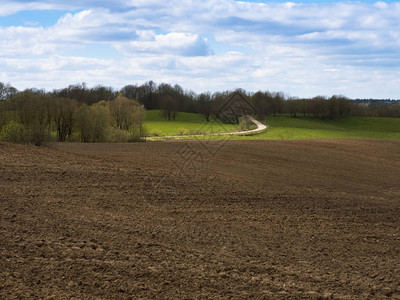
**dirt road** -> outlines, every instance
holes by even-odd
[[[214,136],[224,136],[245,135],[252,135],[260,133],[264,131],[267,127],[267,126],[263,124],[248,114],[247,118],[257,126],[257,128],[251,130],[241,131],[229,132],[213,133],[197,135],[190,135],[190,137],[195,137]],[[147,139],[152,140],[160,140],[172,138],[181,138],[185,136],[183,135],[177,135],[173,136],[164,136],[150,137]]]

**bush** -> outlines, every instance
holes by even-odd
[[[125,143],[131,140],[131,134],[127,131],[115,128],[116,127],[109,127],[108,130],[108,136],[107,140],[108,142],[117,143]]]
[[[136,134],[131,135],[128,141],[129,142],[141,142],[145,141],[145,137],[139,135],[141,134],[138,133],[134,133]]]
[[[187,134],[188,132],[189,131],[185,128],[179,128],[178,131],[178,135],[182,136]]]
[[[29,133],[29,142],[30,142],[36,146],[42,146],[46,144],[50,139],[50,135],[49,131],[45,126],[41,125],[34,125],[30,128]]]
[[[240,118],[239,122],[239,126],[241,131],[245,131],[250,129],[251,123],[247,118]]]
[[[7,124],[7,125],[3,126],[1,131],[0,134],[0,140],[8,142],[15,143],[24,144],[28,142],[28,138],[27,132],[25,128],[22,124],[12,121]]]
[[[152,136],[157,136],[155,137],[162,136],[162,132],[161,131],[156,129],[157,130],[152,130],[150,134]]]
[[[142,142],[146,141],[146,137],[148,136],[148,131],[146,127],[144,126],[142,126],[141,130],[137,130],[133,132],[133,136],[131,136],[130,142]]]
[[[17,117],[15,112],[6,111],[4,112],[0,112],[0,132],[1,130],[1,129],[12,121],[14,120],[18,120],[18,117]]]

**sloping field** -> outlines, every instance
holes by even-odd
[[[217,122],[211,117],[210,122],[206,122],[205,116],[201,114],[178,112],[175,120],[168,121],[162,114],[162,110],[150,110],[146,112],[145,121],[144,125],[149,136],[164,136],[187,135],[191,135],[203,133],[208,133],[231,132],[240,131],[240,126],[233,124],[222,124],[221,122]]]
[[[320,120],[304,118],[292,118],[288,115],[279,115],[275,116],[268,116],[264,123],[270,127],[268,131],[252,136],[238,136],[232,137],[232,139],[245,140],[252,140],[256,139],[265,140],[282,140],[305,139],[338,138],[352,138],[375,139],[387,139],[400,140],[400,118],[386,118],[364,117],[350,117],[331,121],[327,120]]]
[[[356,138],[379,139],[387,139],[400,140],[400,118],[357,117],[353,116],[341,119],[333,120],[321,120],[310,118],[293,118],[289,115],[279,115],[275,116],[269,116],[262,122],[268,126],[268,130],[256,135],[246,136],[232,136],[228,139],[235,140],[283,140],[306,139],[335,138]],[[145,126],[149,136],[186,136],[191,135],[241,131],[238,125],[217,122],[213,119],[207,123],[204,116],[200,114],[178,113],[176,121],[166,121],[159,110],[151,110],[146,112]],[[214,136],[210,139],[227,139],[223,136]],[[210,137],[203,137],[206,139]]]
[[[272,141],[188,141],[152,142],[136,144],[54,144],[50,149],[0,143],[0,298],[105,298],[221,299],[332,298],[355,299],[400,297],[400,141],[346,140]]]

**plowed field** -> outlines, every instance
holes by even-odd
[[[299,140],[295,141],[178,141],[123,144],[55,144],[47,148],[0,143],[0,298],[89,298],[236,299],[316,298],[331,299],[400,298],[400,142],[367,140]]]

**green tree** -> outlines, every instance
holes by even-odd
[[[114,126],[118,129],[132,132],[134,139],[140,138],[143,134],[144,107],[135,100],[124,97],[122,93],[118,93],[118,95],[116,99],[108,103],[109,112]]]
[[[257,111],[258,117],[263,120],[268,114],[268,106],[266,94],[260,91],[257,91],[251,98],[252,104],[253,104]]]
[[[106,135],[107,129],[110,123],[109,116],[108,108],[99,103],[98,103],[91,106],[91,114],[93,125],[93,142],[104,142],[106,139]]]
[[[19,93],[11,99],[7,100],[9,104],[9,109],[14,112],[14,116],[13,120],[22,124],[25,128],[27,135],[28,141],[38,146],[40,146],[48,141],[50,136],[51,115],[50,108],[52,100],[52,97],[39,90],[26,90],[20,93]]]
[[[101,104],[94,104],[91,106],[85,105],[87,104],[82,104],[75,113],[75,125],[79,133],[80,138],[81,142],[104,142],[106,139],[106,132],[109,125],[109,116],[108,112],[107,107]]]
[[[21,124],[14,121],[11,121],[10,123],[2,127],[0,134],[0,140],[7,142],[23,144],[28,142],[27,138],[27,134],[24,126]]]
[[[90,108],[87,104],[83,104],[79,106],[79,107],[76,111],[74,116],[75,120],[75,125],[80,137],[80,141],[85,143],[93,141],[92,140],[92,126]]]

